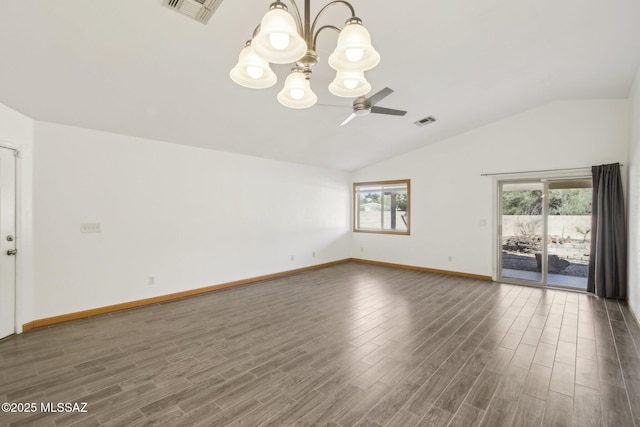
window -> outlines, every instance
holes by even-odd
[[[410,235],[410,180],[402,180],[359,183],[354,183],[354,232],[362,232],[398,234]]]

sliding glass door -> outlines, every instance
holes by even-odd
[[[543,259],[542,255],[545,249],[542,243],[544,205],[543,201],[544,185],[540,182],[501,183],[501,243],[501,279],[542,285],[544,281],[543,274]]]
[[[548,250],[547,263],[548,275],[547,284],[557,286],[576,288],[586,290],[590,247],[592,183],[591,179],[583,179],[581,180],[551,181],[547,183],[549,204],[547,243]]]
[[[523,181],[503,181],[498,183],[499,205],[498,221],[499,263],[498,279],[505,282],[541,286],[550,286],[586,290],[590,241],[591,201],[591,180],[587,178],[579,179],[550,179]]]

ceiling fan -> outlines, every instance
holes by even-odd
[[[371,113],[380,114],[403,116],[408,112],[406,111],[381,107],[375,105],[394,91],[391,88],[386,87],[370,97],[360,96],[353,101],[353,112],[339,125],[342,126],[348,123],[357,116],[363,116]]]

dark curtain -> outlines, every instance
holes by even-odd
[[[625,214],[621,175],[619,163],[611,164],[592,167],[593,185],[592,205],[591,246],[587,292],[595,293],[598,297],[622,299],[626,298],[627,292],[627,240]]]

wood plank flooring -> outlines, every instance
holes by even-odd
[[[1,426],[141,426],[145,425],[202,426],[595,426],[640,427],[640,328],[623,303],[562,291],[544,290],[357,263],[350,263],[184,299],[38,329],[0,342],[0,403],[58,402],[87,402],[87,413],[0,413]]]

